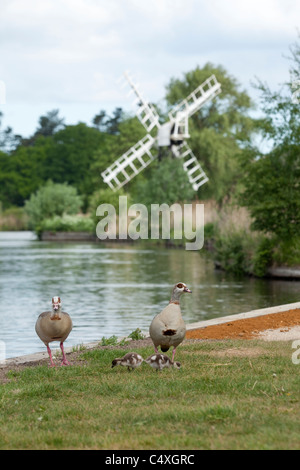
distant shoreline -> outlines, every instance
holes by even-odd
[[[133,240],[129,238],[125,239],[118,239],[120,238],[113,239],[101,240],[94,234],[87,232],[55,231],[57,232],[49,231],[44,231],[41,235],[40,241],[63,242],[89,242],[107,244],[132,244],[135,242],[144,242],[148,243],[152,240]],[[291,280],[300,281],[300,266],[273,266],[268,268],[266,275],[262,278],[266,279]],[[152,242],[157,246],[163,246],[169,248],[185,249],[184,240],[183,243],[175,243],[171,240],[156,240]],[[210,251],[213,249],[208,240],[204,247],[204,251]],[[222,266],[215,264],[215,268],[222,270]],[[9,233],[9,231],[0,231],[0,233]],[[20,231],[13,231],[10,233],[16,233]]]

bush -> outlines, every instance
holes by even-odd
[[[38,232],[41,230],[42,223],[44,220],[65,214],[76,214],[80,209],[82,205],[82,199],[77,193],[76,188],[70,186],[66,183],[62,184],[56,184],[49,180],[46,185],[40,188],[36,193],[31,195],[30,199],[25,204],[25,211],[28,215],[30,228],[31,228]]]
[[[210,223],[205,224],[204,229],[204,233],[205,239],[210,239],[214,238],[216,230],[216,227],[214,223],[212,222],[208,222]]]
[[[129,194],[126,194],[122,188],[115,192],[109,188],[104,188],[106,189],[101,189],[94,192],[91,196],[89,202],[89,212],[91,216],[95,223],[99,223],[99,217],[96,216],[96,211],[98,206],[102,204],[111,204],[115,209],[117,215],[119,212],[119,196],[127,196],[128,200],[128,208],[131,204]]]
[[[244,234],[241,232],[236,232],[228,236],[221,236],[217,238],[215,245],[216,252],[215,253],[215,262],[223,269],[228,272],[232,273],[236,275],[241,275],[248,271],[246,267],[246,259],[244,247]]]
[[[55,232],[59,231],[74,232],[92,232],[95,230],[95,226],[93,220],[89,217],[84,216],[80,215],[69,215],[65,214],[62,216],[55,216],[52,218],[46,219],[41,223],[40,227],[40,231],[51,231]]]
[[[300,266],[300,236],[289,239],[288,241],[280,240],[276,242],[278,243],[274,243],[273,256],[273,262],[279,265],[296,266]]]
[[[255,253],[253,257],[253,274],[258,277],[262,277],[266,275],[267,269],[272,263],[273,259],[274,239],[267,238],[263,238],[259,244]]]

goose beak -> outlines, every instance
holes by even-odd
[[[184,288],[184,292],[188,293],[192,293],[192,291],[186,287]]]

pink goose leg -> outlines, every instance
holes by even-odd
[[[49,346],[49,344],[45,345],[47,346],[47,350],[50,360],[50,367],[55,367],[55,365],[53,361],[52,356],[51,350]]]
[[[176,348],[173,348],[172,355],[172,362],[174,362],[175,352],[176,352]]]
[[[62,365],[70,365],[70,364],[67,360],[65,354],[63,345],[63,341],[62,343],[61,341],[60,346],[62,353],[63,356]]]

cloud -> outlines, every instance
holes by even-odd
[[[130,104],[115,81],[125,69],[129,69],[139,77],[146,95],[152,102],[163,98],[165,85],[170,79],[209,61],[222,65],[244,83],[257,75],[266,80],[281,80],[289,65],[283,65],[282,55],[296,38],[296,19],[300,17],[300,4],[290,0],[226,0],[151,0],[42,0],[1,0],[0,48],[0,80],[5,81],[7,92],[7,106],[21,104],[38,107],[43,103],[53,103],[53,108],[69,106],[74,114],[74,104],[100,108]]]

